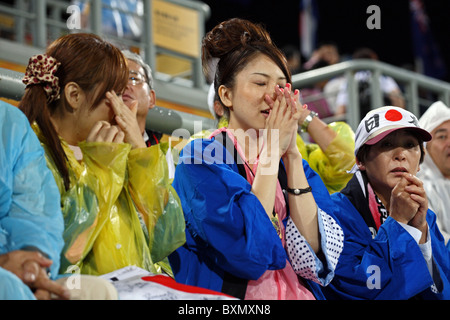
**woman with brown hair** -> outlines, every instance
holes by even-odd
[[[212,58],[219,58],[214,81],[217,95],[225,107],[228,125],[213,132],[210,138],[193,140],[182,151],[173,184],[181,199],[187,227],[186,244],[169,256],[176,281],[223,292],[242,299],[313,299],[322,298],[316,284],[326,285],[333,276],[333,270],[341,249],[341,229],[331,215],[333,211],[328,191],[319,177],[302,158],[296,144],[298,120],[301,113],[298,103],[298,92],[291,93],[290,84],[291,76],[284,56],[273,43],[265,29],[246,20],[231,19],[217,25],[203,39],[203,66],[207,67]]]
[[[45,53],[31,58],[23,81],[27,86],[19,107],[26,114],[45,150],[48,164],[53,173],[61,194],[61,204],[65,222],[64,238],[65,244],[62,254],[61,272],[74,271],[74,265],[86,274],[104,274],[131,264],[154,272],[158,271],[154,264],[169,254],[185,241],[182,214],[177,195],[169,184],[165,159],[159,147],[147,148],[143,140],[136,118],[136,103],[128,108],[120,97],[127,84],[129,76],[127,62],[119,49],[94,34],[77,33],[63,36],[52,43]],[[154,237],[154,228],[166,228],[171,237]],[[160,224],[159,219],[163,214],[172,216],[171,224]]]

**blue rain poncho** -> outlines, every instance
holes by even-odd
[[[60,264],[60,253],[64,244],[62,234],[64,228],[60,205],[60,195],[51,171],[47,167],[44,152],[25,115],[18,109],[4,102],[0,101],[0,209],[0,255],[17,250],[26,249],[39,251],[53,261],[49,271],[53,279],[57,276]],[[34,299],[33,293],[20,279],[10,272],[0,267],[0,299]]]

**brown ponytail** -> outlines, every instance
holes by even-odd
[[[67,158],[60,141],[57,133],[51,121],[49,108],[47,104],[48,98],[42,86],[40,85],[32,85],[27,88],[24,95],[19,104],[19,107],[27,116],[30,123],[36,122],[41,130],[43,137],[45,137],[45,142],[59,172],[63,179],[64,185],[67,191],[70,183],[66,160]]]

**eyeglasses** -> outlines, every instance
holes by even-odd
[[[139,85],[146,82],[145,76],[136,71],[130,70],[129,74],[128,83],[134,86]]]

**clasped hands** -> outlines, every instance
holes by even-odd
[[[401,222],[412,226],[422,231],[422,236],[421,243],[423,243],[426,238],[428,225],[426,219],[428,207],[428,199],[421,180],[415,176],[409,173],[404,173],[401,179],[393,189],[391,193],[390,208],[389,207],[390,216],[399,222]]]
[[[280,88],[277,84],[275,87],[275,93],[274,98],[267,94],[265,95],[264,99],[271,109],[265,124],[265,129],[267,133],[267,141],[268,149],[272,148],[274,143],[278,144],[279,155],[282,157],[286,157],[290,155],[301,156],[296,145],[296,139],[298,128],[298,122],[307,105],[300,107],[299,96],[300,94],[298,88],[292,93],[291,86],[288,82],[284,88]],[[278,134],[274,136],[272,130],[276,130]]]
[[[47,269],[51,266],[52,261],[46,258],[40,253],[35,251],[15,250],[2,255],[0,255],[0,267],[13,273],[25,284],[32,290],[36,298],[40,300],[46,300],[53,299],[55,294],[57,299],[70,299],[70,292],[64,287],[58,283],[48,278]]]

